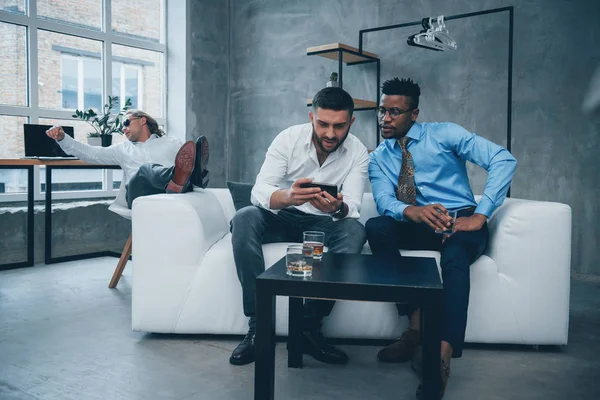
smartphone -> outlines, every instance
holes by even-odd
[[[329,184],[316,182],[311,182],[313,183],[306,183],[300,184],[301,189],[302,188],[307,188],[318,187],[323,191],[327,192],[332,196],[337,199],[338,190],[336,185]]]

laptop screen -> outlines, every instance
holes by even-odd
[[[53,127],[49,125],[24,124],[24,132],[25,154],[26,157],[65,157],[70,156],[64,152],[55,140],[46,135],[46,131]],[[63,126],[64,132],[73,138],[74,136],[74,132],[73,127]]]

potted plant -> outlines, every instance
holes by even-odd
[[[72,117],[80,119],[88,123],[94,128],[94,132],[88,133],[88,144],[95,145],[101,144],[103,148],[110,146],[112,142],[112,134],[117,132],[122,134],[122,118],[125,112],[131,108],[131,99],[127,98],[123,107],[117,115],[110,114],[119,103],[119,96],[108,96],[108,103],[103,106],[102,114],[97,114],[94,110],[90,109],[86,111],[76,110]]]
[[[87,143],[92,146],[102,146],[102,140],[101,135],[97,132],[91,132],[87,134]]]

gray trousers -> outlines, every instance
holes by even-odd
[[[164,193],[166,193],[166,188],[174,173],[174,167],[168,167],[158,164],[146,163],[148,164],[143,164],[133,176],[125,188],[127,189],[126,196],[128,206],[131,210],[133,201],[138,197]],[[183,190],[186,192],[193,190],[193,185],[189,183]]]
[[[231,222],[233,252],[238,276],[243,289],[243,304],[244,314],[249,317],[255,317],[255,307],[256,279],[265,269],[262,244],[280,242],[303,242],[302,232],[310,230],[325,232],[325,237],[324,245],[328,247],[328,251],[334,253],[360,253],[366,241],[365,227],[357,219],[343,219],[335,222],[331,217],[307,214],[294,208],[281,209],[277,214],[255,206],[248,206],[237,211]],[[322,318],[330,314],[335,301],[306,299],[304,305],[304,330],[320,330]],[[254,318],[250,318],[250,326],[255,323]]]

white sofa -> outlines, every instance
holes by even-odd
[[[242,294],[233,260],[229,222],[236,211],[228,189],[197,189],[184,195],[157,195],[136,199],[133,208],[133,238],[132,329],[141,331],[171,333],[224,334],[246,334],[247,322],[242,310]],[[490,238],[487,250],[471,267],[471,288],[466,340],[473,343],[566,344],[568,336],[571,244],[571,211],[569,206],[557,203],[508,198],[489,220]],[[323,331],[327,337],[380,339],[397,337],[407,325],[406,318],[398,318],[394,305],[386,303],[339,301],[324,322]],[[278,297],[276,328],[277,335],[287,335],[287,299]],[[267,269],[285,254],[286,243],[263,245]],[[365,193],[362,204],[361,223],[377,214],[372,193]],[[439,253],[431,251],[402,251],[403,255],[433,257],[439,262]]]

